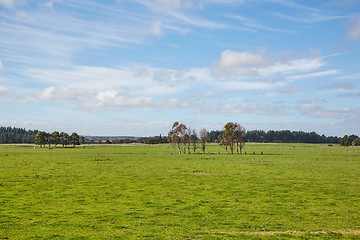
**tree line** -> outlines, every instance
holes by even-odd
[[[320,135],[315,132],[293,131],[285,130],[277,131],[271,130],[267,131],[259,130],[254,130],[247,132],[246,141],[253,142],[259,142],[282,143],[340,143],[341,138],[339,137]]]
[[[356,135],[346,135],[342,137],[320,135],[315,132],[292,131],[286,130],[277,131],[271,130],[267,131],[261,130],[251,130],[246,132],[243,137],[243,142],[256,142],[279,143],[316,143],[339,144],[343,146],[360,146],[360,138]],[[22,143],[27,144],[34,144],[36,135],[40,131],[36,130],[27,130],[23,128],[9,127],[0,127],[0,144],[18,144]],[[90,141],[79,135],[79,140],[76,140],[76,135],[71,134],[71,135],[59,132],[59,135],[62,135],[59,142],[57,131],[50,133],[52,134],[44,132],[38,136],[37,143],[40,146],[49,145],[57,145],[61,144],[64,147],[77,145],[79,143],[100,143]],[[160,136],[144,137],[133,139],[124,139],[120,141],[112,141],[100,142],[109,144],[116,143],[135,143],[154,144],[171,143],[172,139],[167,136]],[[230,152],[232,147],[229,143],[234,141],[224,141],[223,136],[225,131],[225,127],[221,130],[215,130],[202,132],[203,140],[206,134],[206,141],[210,143],[220,143],[223,141],[222,145],[225,149],[228,148]],[[178,137],[187,137],[188,134],[192,140],[192,149],[194,149],[194,140],[196,145],[195,149],[200,149],[201,136],[196,131],[188,128],[187,131],[191,130],[191,134],[187,133],[183,136],[178,132]],[[236,145],[234,145],[233,151],[237,149],[240,151],[240,144],[236,149]],[[184,146],[182,146],[182,153],[183,151]]]
[[[6,127],[0,127],[0,144],[17,144],[21,143],[28,144],[33,144],[37,130],[25,130],[24,128]]]

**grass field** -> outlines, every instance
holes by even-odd
[[[346,148],[337,146],[302,144],[249,144],[245,146],[246,155],[229,155],[216,145],[209,147],[209,154],[173,155],[169,146],[82,146],[75,148],[34,149],[32,145],[0,145],[0,239],[360,239],[360,148]]]

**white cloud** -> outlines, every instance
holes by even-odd
[[[101,110],[111,108],[153,108],[157,109],[177,107],[184,107],[195,106],[185,101],[176,100],[175,94],[192,87],[193,81],[197,81],[204,74],[204,70],[200,69],[191,69],[184,71],[180,71],[147,67],[137,68],[106,68],[82,66],[76,68],[63,70],[41,69],[36,69],[26,72],[26,76],[51,86],[42,89],[38,96],[41,101],[47,101],[70,102],[80,108]]]
[[[85,97],[90,91],[86,91],[85,89],[76,88],[62,87],[47,87],[40,92],[39,97],[42,100],[47,100],[64,101],[62,100],[71,101],[79,101]]]
[[[219,61],[216,61],[212,69],[213,76],[218,77],[245,76],[249,76],[256,75],[258,68],[263,66],[267,64],[267,62],[263,56],[259,54],[255,54],[250,52],[238,52],[230,50],[226,50],[221,53]]]
[[[211,73],[214,78],[230,80],[229,85],[233,84],[235,89],[237,85],[246,89],[255,89],[266,88],[274,86],[280,86],[284,85],[284,82],[272,82],[267,79],[275,77],[283,81],[286,80],[295,80],[307,78],[312,78],[337,74],[340,70],[328,70],[316,72],[312,72],[326,65],[322,58],[307,58],[291,60],[286,62],[277,62],[271,59],[267,58],[262,54],[247,52],[239,52],[230,50],[226,50],[221,53],[219,60],[218,59],[211,68]],[[251,82],[246,82],[245,79],[249,80],[251,76]],[[238,83],[233,82],[235,78]],[[305,72],[307,74],[301,74]]]
[[[347,34],[346,36],[348,40],[356,40],[360,39],[360,16],[356,16],[358,17],[354,17],[351,21],[351,26],[349,30],[348,29]]]
[[[24,76],[35,81],[39,81],[48,86],[39,93],[39,99],[43,101],[69,101],[75,103],[78,107],[105,109],[110,107],[121,108],[137,108],[141,107],[156,108],[162,108],[180,105],[176,97],[201,86],[207,86],[201,90],[209,92],[214,96],[213,89],[219,89],[237,91],[274,89],[285,86],[292,80],[336,74],[338,70],[331,70],[315,72],[310,72],[325,65],[321,58],[309,59],[300,59],[282,63],[272,63],[271,59],[267,59],[262,55],[249,52],[239,52],[226,50],[221,53],[220,59],[210,68],[193,68],[182,70],[178,70],[145,66],[131,66],[118,68],[114,67],[100,67],[82,66],[67,68],[62,70],[50,69],[31,69],[24,72]],[[175,101],[159,100],[175,96]],[[298,88],[286,91],[288,93],[296,93]],[[192,106],[185,101],[181,106]],[[303,72],[309,72],[305,74],[297,74]]]
[[[152,105],[152,99],[149,97],[134,96],[128,93],[123,92],[121,93],[118,91],[112,90],[108,90],[110,91],[99,92],[96,96],[93,103],[90,100],[90,108],[100,108],[113,107],[111,106],[124,108],[125,107],[148,107]]]

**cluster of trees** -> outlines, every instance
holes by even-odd
[[[8,127],[0,127],[0,144],[6,144],[23,143],[30,144],[34,143],[34,141],[37,130],[26,130],[22,128]]]
[[[196,151],[199,147],[199,143],[201,144],[201,148],[203,153],[205,153],[206,148],[206,144],[208,141],[208,132],[204,128],[200,130],[199,135],[197,133],[195,129],[188,128],[186,125],[178,122],[175,122],[172,127],[168,134],[168,142],[170,142],[174,148],[175,149],[177,149],[180,154],[182,153],[186,153],[186,151],[189,155],[191,152],[196,153]]]
[[[234,147],[236,146],[237,153],[242,153],[243,146],[245,145],[244,137],[246,132],[244,127],[237,123],[229,122],[225,124],[223,133],[220,137],[220,145],[224,146],[225,150],[229,150],[229,148],[232,155],[234,152]]]
[[[61,132],[55,131],[51,133],[48,133],[44,131],[37,131],[34,142],[35,144],[40,146],[41,147],[45,147],[47,144],[49,148],[53,145],[56,147],[60,144],[64,147],[69,147],[67,146],[72,145],[72,147],[75,147],[75,145],[80,145],[80,143],[84,143],[85,141],[84,137],[79,135],[75,132],[70,135],[64,132]]]
[[[344,147],[353,146],[360,146],[360,138],[356,135],[345,135],[342,139],[341,137],[340,144],[342,146],[346,146]]]
[[[173,148],[178,150],[179,153],[196,153],[197,148],[201,148],[203,154],[205,153],[206,145],[209,141],[209,132],[204,128],[201,129],[198,135],[195,129],[190,129],[184,124],[177,122],[175,122],[172,127],[168,134],[168,141],[172,144]],[[236,147],[236,152],[241,154],[243,147],[245,144],[244,138],[245,134],[245,128],[237,123],[229,122],[224,125],[224,130],[220,132],[222,134],[217,137],[217,142],[226,149],[229,153],[233,154]]]

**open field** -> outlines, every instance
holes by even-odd
[[[213,154],[172,155],[169,145],[149,146],[88,146],[69,149],[56,148],[51,150],[35,148],[31,145],[0,145],[0,239],[207,239],[360,239],[360,148],[347,148],[336,146],[301,144],[249,144],[245,146],[246,155],[227,155],[219,146],[212,145],[209,150]]]

